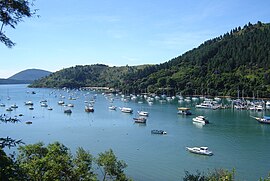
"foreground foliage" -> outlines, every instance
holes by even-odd
[[[18,148],[19,153],[17,159],[7,156],[4,151],[0,148],[0,180],[29,180],[37,181],[41,180],[44,181],[59,180],[86,181],[94,181],[101,177],[105,180],[117,180],[122,181],[129,180],[124,173],[123,169],[127,167],[126,163],[117,159],[112,150],[106,151],[95,158],[87,151],[82,148],[78,148],[75,156],[72,155],[67,147],[58,142],[53,143],[46,146],[40,142],[39,143],[22,146]],[[96,166],[101,169],[103,175],[98,175]]]

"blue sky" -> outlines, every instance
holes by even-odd
[[[242,27],[249,22],[254,23],[261,21],[264,23],[270,23],[270,0],[264,0],[257,1],[247,0],[223,0],[225,1],[207,0],[91,0],[35,0],[35,8],[39,9],[38,13],[41,18],[36,18],[26,19],[15,28],[17,29],[4,28],[6,35],[16,42],[16,46],[10,49],[0,44],[1,59],[0,57],[0,78],[6,78],[22,70],[33,68],[55,71],[77,65],[86,65],[100,63],[106,64],[112,66],[118,66],[148,64],[157,64],[165,62],[186,52],[198,46],[205,41],[223,34],[238,26]]]

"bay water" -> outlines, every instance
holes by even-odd
[[[270,112],[258,112],[243,110],[223,109],[217,110],[195,109],[196,102],[192,101],[181,105],[176,101],[162,103],[155,101],[151,106],[143,98],[127,101],[123,101],[119,95],[112,98],[105,97],[102,92],[49,89],[41,88],[37,89],[29,88],[25,85],[0,85],[0,103],[4,103],[6,107],[0,107],[0,114],[6,114],[12,117],[24,114],[18,118],[22,121],[16,124],[8,123],[0,123],[0,137],[10,137],[16,139],[21,139],[27,144],[33,144],[41,141],[46,144],[58,141],[69,147],[74,154],[78,147],[82,147],[95,156],[111,148],[119,159],[125,161],[128,166],[124,171],[128,176],[135,180],[143,181],[147,180],[166,181],[182,180],[186,170],[196,174],[196,170],[208,172],[220,168],[236,170],[237,180],[257,180],[261,177],[266,178],[270,171],[270,125],[259,124],[251,116],[257,116],[270,115]],[[186,151],[186,146],[207,146],[214,153],[212,157],[192,154]],[[149,111],[149,116],[146,124],[136,124],[133,119],[139,110]],[[205,115],[211,123],[204,126],[193,124],[192,118],[198,115]],[[193,115],[189,116],[177,115],[177,108],[181,106],[190,107]],[[66,107],[58,105],[59,99],[74,105],[71,114],[64,114]],[[84,111],[85,102],[94,101],[94,113],[88,113]],[[118,107],[130,107],[134,110],[133,114],[122,113]],[[168,133],[165,135],[154,135],[150,132],[154,129],[162,129]],[[40,105],[41,100],[47,100],[47,104],[54,109],[50,111]],[[24,106],[26,101],[33,101],[35,110],[29,110],[29,106]],[[7,113],[6,108],[14,104],[18,105],[17,109]],[[118,106],[117,110],[108,110],[111,104]],[[32,124],[24,124],[30,120]]]

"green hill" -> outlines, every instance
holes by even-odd
[[[101,65],[77,66],[61,70],[45,78],[35,82],[32,86],[37,87],[64,87],[99,86],[107,86],[117,88],[125,92],[136,93],[144,92],[159,93],[166,91],[167,94],[173,94],[180,93],[188,95],[200,94],[216,96],[237,96],[238,89],[245,94],[242,96],[249,96],[258,95],[261,97],[270,97],[270,25],[259,22],[253,25],[250,23],[242,27],[238,27],[220,36],[204,42],[198,47],[185,53],[182,55],[162,64],[156,65],[113,67]]]

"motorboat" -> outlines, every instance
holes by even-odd
[[[132,113],[133,111],[131,108],[127,107],[121,107],[123,108],[119,108],[122,112],[127,113]]]
[[[15,109],[18,108],[18,105],[14,104],[10,106],[12,107],[11,108]]]
[[[192,114],[190,110],[190,108],[183,107],[179,107],[178,110],[177,114],[178,112],[178,114],[187,115],[191,115]]]
[[[263,116],[262,118],[258,117],[255,117],[251,116],[251,117],[256,119],[259,123],[266,124],[270,124],[270,116]]]
[[[197,108],[210,109],[216,109],[220,108],[221,104],[220,106],[216,101],[208,100],[203,101],[201,104],[197,104],[195,107]]]
[[[24,103],[26,104],[25,105],[29,106],[33,106],[33,102],[32,101],[28,101]]]
[[[149,114],[149,112],[145,111],[138,111],[139,116],[148,116]]]
[[[65,112],[63,113],[71,114],[72,112],[72,110],[71,109],[67,109],[63,111]]]
[[[186,147],[187,150],[192,153],[203,155],[212,156],[213,154],[213,152],[208,150],[208,147],[202,146],[204,147]]]
[[[47,103],[45,102],[41,102],[40,106],[41,104],[41,107],[48,107]]]
[[[5,110],[8,111],[12,111],[14,110],[10,107],[9,107]]]
[[[110,108],[108,109],[112,110],[116,110],[117,107],[112,105],[108,107]]]
[[[205,124],[209,124],[209,122],[206,118],[205,116],[198,116],[192,119],[194,123],[195,122]]]
[[[90,105],[86,105],[88,106],[85,106],[85,112],[94,112],[94,107]]]
[[[132,118],[135,120],[135,123],[146,123],[146,120],[148,120],[144,117],[140,117],[136,118]]]
[[[60,100],[59,102],[58,100],[58,105],[64,105],[65,104],[64,101]]]
[[[151,130],[151,134],[167,134],[167,132],[163,130]]]

